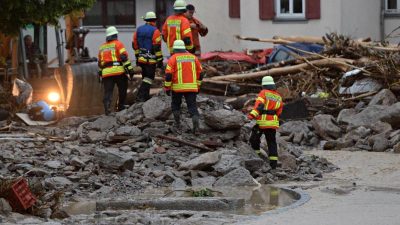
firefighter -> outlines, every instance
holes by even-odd
[[[182,97],[184,97],[187,105],[188,110],[192,117],[193,129],[193,133],[197,132],[199,128],[199,114],[196,103],[196,98],[203,76],[201,64],[196,56],[186,51],[185,43],[181,40],[175,40],[173,46],[173,54],[168,61],[168,63],[165,72],[165,79],[164,88],[167,95],[172,97],[171,107],[175,122],[174,126],[178,131],[180,128],[180,110],[182,101]]]
[[[189,20],[185,17],[184,13],[186,12],[186,2],[183,0],[176,0],[174,3],[174,10],[175,14],[168,17],[165,22],[162,28],[162,33],[163,39],[166,43],[168,47],[169,53],[172,54],[173,52],[173,44],[175,40],[183,40],[185,44],[187,51],[194,53],[195,49],[194,49],[191,29]]]
[[[195,11],[195,7],[191,4],[188,4],[186,7],[187,10],[185,14],[186,18],[189,20],[192,33],[193,44],[194,46],[195,52],[194,54],[199,58],[201,54],[201,50],[200,41],[199,35],[203,37],[207,35],[208,33],[208,28],[203,24],[198,19],[193,16]]]
[[[261,151],[260,144],[261,137],[264,133],[267,143],[268,147],[268,158],[270,165],[272,169],[276,169],[278,160],[277,144],[276,139],[276,131],[279,127],[279,117],[282,111],[283,105],[282,98],[280,94],[276,91],[276,86],[272,77],[270,76],[265,76],[262,80],[262,86],[263,90],[259,93],[255,103],[254,107],[251,111],[248,116],[249,119],[256,119],[256,124],[253,128],[250,137],[249,141],[252,147],[261,158],[264,158]]]
[[[104,96],[103,101],[105,113],[107,116],[110,112],[110,108],[112,100],[114,85],[116,84],[118,88],[118,92],[119,96],[118,100],[117,111],[123,110],[125,106],[125,101],[127,93],[128,81],[128,75],[130,76],[130,80],[133,76],[133,68],[129,60],[127,52],[123,43],[118,40],[118,30],[113,26],[111,26],[106,29],[106,42],[100,46],[98,56],[99,60],[98,62],[100,79],[101,79],[104,86]]]
[[[160,32],[156,27],[156,22],[157,18],[155,12],[147,12],[144,18],[146,23],[138,28],[133,37],[132,46],[134,50],[136,59],[137,66],[140,66],[142,69],[142,82],[137,95],[137,101],[147,101],[150,97],[150,88],[153,82],[155,75],[156,67],[161,68],[163,67],[163,58],[161,50],[161,36]]]

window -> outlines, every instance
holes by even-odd
[[[400,13],[400,0],[386,0],[386,4],[385,8],[387,13]]]
[[[229,17],[232,18],[240,18],[240,0],[229,0]]]
[[[278,18],[305,18],[305,0],[276,0],[276,14]]]
[[[97,0],[93,7],[85,12],[85,17],[83,20],[83,24],[87,26],[102,26],[104,27],[112,25],[119,26],[136,26],[135,0]]]

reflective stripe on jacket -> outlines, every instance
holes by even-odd
[[[144,25],[140,26],[134,34],[132,44],[133,48],[135,52],[136,59],[141,63],[148,64],[154,64],[158,62],[163,60],[162,56],[161,45],[161,34],[159,30],[155,26],[155,22],[148,22]]]
[[[168,74],[172,74],[172,80],[167,80],[166,78],[164,85],[165,89],[171,89],[175,92],[198,92],[200,84],[201,84],[199,80],[202,69],[200,62],[197,57],[192,54],[187,52],[183,53],[176,53],[171,56],[168,62],[165,73]]]
[[[183,14],[175,14],[177,15],[172,15],[168,17],[163,26],[162,31],[163,38],[166,42],[169,49],[170,54],[172,54],[173,50],[173,44],[175,40],[183,40],[186,38],[190,38],[191,43],[190,45],[186,45],[186,49],[188,50],[192,50],[193,48],[193,42],[191,30],[189,21],[188,20]]]
[[[260,129],[269,129],[267,128],[278,129],[279,127],[279,117],[282,112],[283,106],[282,98],[278,92],[271,90],[262,90],[258,95],[256,102],[253,109],[251,110],[250,114],[254,116],[256,119]],[[261,112],[257,109],[259,105],[260,104],[264,104],[264,111],[269,110],[277,111],[275,115],[271,115]]]
[[[105,43],[100,46],[98,55],[99,61],[99,67],[101,68],[102,72],[102,77],[107,77],[121,75],[125,73],[124,64],[129,61],[128,57],[128,54],[124,46],[121,42],[117,40],[113,40]],[[123,62],[122,61],[120,56],[125,55],[126,59],[128,59],[127,61]]]

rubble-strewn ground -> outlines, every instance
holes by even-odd
[[[87,118],[70,117],[59,122],[55,127],[28,127],[18,122],[13,122],[10,127],[12,133],[22,133],[25,139],[21,140],[10,138],[1,142],[1,178],[7,179],[23,176],[28,178],[33,192],[41,199],[40,208],[35,208],[34,214],[44,217],[63,217],[58,202],[80,200],[125,198],[131,194],[139,193],[147,188],[167,187],[183,189],[192,186],[214,187],[233,186],[253,186],[260,184],[268,184],[284,180],[322,180],[323,173],[334,171],[336,167],[323,158],[303,155],[305,148],[280,139],[280,149],[281,169],[272,172],[268,164],[259,158],[246,142],[252,126],[243,114],[213,100],[199,96],[198,100],[202,115],[200,136],[191,134],[191,119],[185,116],[181,135],[171,132],[172,119],[168,99],[164,96],[157,96],[144,103],[136,104],[127,109],[110,116],[102,116]],[[167,135],[203,146],[202,142],[208,141],[208,146],[217,146],[211,151],[205,151],[168,141],[158,137],[157,135]],[[219,218],[218,214],[210,218]]]

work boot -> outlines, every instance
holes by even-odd
[[[180,128],[181,126],[180,116],[180,112],[173,112],[174,120],[174,127]]]
[[[174,122],[173,126],[171,130],[174,133],[181,134],[181,125],[180,116],[180,112],[173,112]]]
[[[105,115],[109,115],[111,113],[110,108],[110,103],[105,103],[104,106]]]
[[[270,160],[270,165],[272,170],[273,168],[273,170],[277,168],[277,160]]]
[[[198,115],[194,115],[192,118],[193,130],[192,129],[193,134],[198,134],[199,128],[199,117]]]
[[[258,157],[259,155],[259,158],[266,162],[268,162],[269,161],[267,155],[263,152],[260,150],[255,150],[255,151],[257,155]]]

